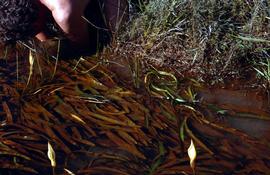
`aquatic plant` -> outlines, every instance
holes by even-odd
[[[13,48],[3,49],[3,59],[0,59],[0,111],[0,173],[15,174],[115,174],[119,175],[140,174],[164,175],[173,174],[193,174],[197,172],[207,174],[228,174],[269,173],[269,163],[268,142],[254,138],[239,130],[230,127],[219,121],[219,116],[239,113],[214,105],[204,104],[197,94],[200,84],[204,77],[200,74],[196,79],[184,76],[184,72],[188,70],[213,75],[221,69],[223,70],[208,83],[228,74],[227,69],[236,70],[231,67],[233,62],[243,61],[238,59],[250,54],[256,59],[262,52],[262,48],[267,48],[268,36],[262,34],[269,29],[262,26],[268,25],[267,10],[268,5],[266,1],[202,1],[150,0],[148,4],[141,3],[142,12],[135,15],[126,33],[119,37],[102,53],[89,57],[67,60],[52,56],[38,45],[31,46],[19,43],[16,50]],[[128,69],[132,83],[123,81],[115,69],[110,70],[111,64]],[[189,161],[188,150],[191,139],[196,149],[196,166]],[[59,52],[59,41],[53,48]],[[257,70],[266,70],[264,65]],[[261,120],[270,120],[268,115]],[[124,63],[117,61],[123,59]],[[257,118],[251,115],[252,119]],[[182,63],[174,66],[178,62]]]

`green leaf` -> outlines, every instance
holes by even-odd
[[[186,118],[182,123],[180,127],[180,137],[181,141],[183,141],[184,143],[185,137],[184,133]]]
[[[268,40],[263,39],[259,38],[248,37],[242,36],[238,35],[240,36],[236,36],[236,38],[244,41],[255,42],[263,42],[270,43],[270,41]]]

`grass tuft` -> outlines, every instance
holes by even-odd
[[[246,70],[252,70],[254,61],[262,60],[266,60],[264,52],[269,54],[270,28],[269,12],[270,6],[269,2],[264,0],[258,1],[225,1],[209,0],[197,1],[193,0],[189,1],[183,0],[149,0],[149,3],[141,3],[143,12],[133,14],[132,19],[118,38],[119,44],[118,48],[121,54],[130,55],[140,59],[144,67],[150,67],[150,65],[175,71],[180,75],[189,75],[196,76],[197,80],[208,82],[211,84],[235,77],[241,77]]]

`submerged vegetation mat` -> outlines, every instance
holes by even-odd
[[[143,174],[147,175],[194,174],[270,174],[269,128],[270,124],[269,102],[264,93],[259,92],[242,91],[207,89],[200,84],[205,81],[214,82],[231,75],[241,76],[241,69],[236,69],[257,59],[261,61],[244,68],[267,75],[269,66],[265,60],[269,58],[269,1],[193,1],[153,0],[147,5],[140,5],[143,11],[133,18],[128,32],[118,37],[102,54],[70,60],[53,60],[42,53],[38,54],[24,46],[18,45],[16,49],[2,49],[0,63],[0,174],[14,175],[47,174],[124,175]],[[267,89],[267,81],[263,81]]]
[[[198,101],[192,89],[198,86],[190,83],[190,87],[183,94],[184,99],[180,97],[181,93],[174,91],[179,84],[172,74],[155,70],[150,71],[145,77],[145,87],[136,92],[129,88],[117,84],[117,77],[105,67],[92,59],[85,59],[81,62],[73,61],[60,61],[55,72],[53,62],[39,58],[33,54],[33,72],[29,80],[29,64],[25,61],[7,60],[1,59],[1,97],[0,164],[1,174],[121,174],[125,175],[136,174],[191,174],[195,171],[201,174],[251,174],[269,172],[269,156],[267,140],[259,140],[240,131],[221,124],[219,114],[223,112],[216,107],[209,107]],[[187,152],[191,139],[194,142],[197,154],[192,170]],[[270,118],[262,119],[266,121]]]

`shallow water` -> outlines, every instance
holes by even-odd
[[[202,103],[215,105],[221,109],[219,110],[224,110],[225,115],[221,117],[222,122],[227,126],[237,129],[246,133],[253,137],[260,139],[266,139],[270,141],[270,134],[268,134],[270,130],[270,108],[268,105],[269,101],[266,96],[264,96],[255,91],[239,90],[214,89],[213,89],[209,90],[204,90],[198,93],[199,98],[201,98]]]
[[[25,154],[36,160],[40,160],[49,167],[44,168],[31,162],[30,165],[37,166],[38,171],[50,173],[49,163],[46,154],[46,145],[48,140],[55,142],[59,163],[66,161],[70,169],[75,172],[81,169],[86,169],[85,173],[102,174],[147,174],[153,167],[157,166],[154,174],[162,175],[177,174],[182,171],[192,174],[187,156],[185,151],[190,141],[187,135],[184,147],[180,145],[177,117],[182,118],[183,114],[175,109],[168,100],[152,98],[141,89],[137,90],[143,94],[126,91],[125,83],[130,83],[131,70],[124,68],[124,81],[119,84],[122,69],[118,69],[115,75],[106,69],[108,67],[102,67],[85,75],[72,70],[74,64],[60,63],[55,76],[52,80],[53,67],[44,67],[42,78],[36,68],[30,85],[26,88],[25,84],[29,71],[26,60],[20,65],[19,78],[17,78],[16,63],[2,60],[1,65],[1,83],[0,88],[1,108],[0,118],[4,127],[0,131],[0,136],[5,138],[5,143],[11,147],[15,145],[21,154]],[[210,123],[203,123],[196,119],[191,117],[188,124],[194,135],[214,152],[210,154],[195,142],[198,151],[197,170],[200,174],[265,174],[270,173],[270,153],[269,149],[270,135],[270,123],[269,102],[265,95],[256,91],[206,88],[197,92],[198,104],[197,109],[203,113],[205,118]],[[91,104],[73,98],[79,94],[85,96],[97,95],[111,99],[111,103]],[[35,139],[23,142],[19,139],[21,135],[31,136],[36,134]],[[96,65],[95,63],[85,62],[82,67],[86,70]],[[100,116],[93,117],[93,112],[108,117],[104,122]],[[78,115],[82,120],[67,115],[70,113]],[[93,77],[102,84],[95,83],[88,77]],[[20,132],[19,137],[12,136],[13,132]],[[40,144],[37,151],[32,152],[36,144]],[[12,119],[10,127],[6,122],[7,118]],[[108,93],[113,91],[115,87],[116,97]],[[109,119],[116,123],[120,121],[120,125],[113,125]],[[63,173],[61,165],[58,169],[59,174]],[[210,124],[221,126],[226,129],[214,127]],[[84,142],[75,139],[81,137]],[[12,118],[8,113],[8,108],[11,112]],[[85,128],[84,122],[90,127]],[[108,75],[117,81],[111,80]],[[7,103],[9,108],[4,107]]]

